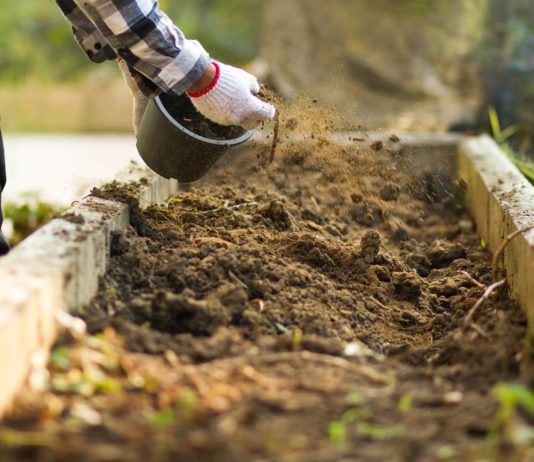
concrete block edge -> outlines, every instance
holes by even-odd
[[[31,369],[32,358],[37,354],[50,349],[57,337],[58,329],[57,317],[61,310],[69,311],[86,303],[97,293],[99,277],[107,270],[110,251],[110,232],[126,228],[129,224],[129,207],[123,203],[88,196],[39,230],[10,252],[7,256],[0,258],[0,366],[5,373],[0,384],[0,418],[8,411]],[[135,182],[138,186],[138,198],[142,209],[165,200],[179,189],[176,180],[167,180],[145,169],[137,167],[130,167],[116,174],[117,181],[124,183]]]

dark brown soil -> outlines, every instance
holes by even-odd
[[[160,98],[164,106],[173,118],[186,128],[196,134],[209,139],[218,140],[230,140],[238,138],[244,134],[246,130],[238,126],[223,126],[203,117],[195,108],[186,95],[178,96],[173,96],[162,94]]]
[[[219,167],[204,183],[144,212],[135,209],[131,230],[113,234],[111,265],[94,302],[81,313],[93,333],[105,331],[103,338],[89,338],[67,350],[58,349],[52,359],[52,390],[44,394],[27,394],[0,434],[0,460],[153,461],[198,460],[207,461],[386,461],[481,460],[499,404],[491,391],[497,383],[517,380],[526,321],[516,305],[505,297],[487,302],[474,317],[475,326],[464,328],[464,317],[484,291],[471,278],[485,285],[491,282],[490,255],[480,244],[453,188],[440,176],[398,167],[409,163],[387,143],[377,152],[365,144],[337,148],[319,135],[297,144],[281,143],[274,164],[268,164],[269,146],[257,146],[257,157],[246,153]],[[114,186],[97,191],[100,196],[126,198],[128,194]],[[486,460],[523,460],[524,454],[504,451]]]

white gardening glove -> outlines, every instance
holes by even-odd
[[[187,94],[198,111],[207,118],[221,125],[237,125],[249,130],[254,128],[262,122],[273,118],[275,114],[275,108],[271,105],[262,101],[254,95],[260,92],[259,83],[255,77],[243,70],[217,62],[212,62],[216,69],[216,75],[211,85],[201,92]]]
[[[139,88],[129,69],[128,63],[122,59],[117,59],[118,63],[123,75],[125,81],[133,97],[133,108],[132,121],[134,132],[136,135],[143,115],[147,106],[149,99]]]

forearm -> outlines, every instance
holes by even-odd
[[[209,57],[200,44],[187,40],[184,35],[158,7],[156,0],[56,0],[79,35],[88,39],[98,37],[115,53],[135,100],[134,127],[137,126],[148,97],[163,91],[180,95],[187,92],[197,110],[206,117],[223,125],[239,125],[249,130],[274,116],[275,108],[254,96],[260,89],[257,79],[243,70],[222,64],[210,63]],[[81,43],[90,58],[95,54],[86,48],[86,43]],[[99,48],[102,43],[93,43],[94,48]]]
[[[112,0],[74,0],[77,6],[84,10],[90,20],[102,34],[111,47],[129,66],[149,79],[164,92],[172,91],[178,94],[182,94],[195,84],[203,75],[209,63],[208,57],[186,39],[184,35],[158,7],[154,0],[125,0],[119,9]]]

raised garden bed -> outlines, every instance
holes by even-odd
[[[261,145],[257,157],[245,152],[220,167],[203,183],[173,196],[174,185],[151,178],[126,187],[115,184],[95,192],[94,197],[41,234],[55,240],[67,221],[71,248],[93,242],[83,258],[73,252],[91,272],[60,268],[55,280],[60,299],[87,321],[90,332],[105,332],[97,337],[86,336],[74,343],[61,343],[52,353],[50,391],[26,393],[8,417],[0,434],[0,457],[9,460],[341,460],[478,460],[487,448],[509,460],[524,460],[526,452],[522,447],[500,447],[496,443],[509,440],[511,426],[525,423],[515,415],[500,421],[497,412],[503,404],[493,392],[495,385],[519,380],[527,322],[523,310],[505,294],[470,312],[492,281],[492,258],[485,242],[495,249],[505,236],[490,238],[481,224],[486,218],[474,195],[482,196],[486,178],[476,179],[475,140],[461,145],[459,186],[454,178],[455,140],[421,139],[402,144],[397,138],[348,135],[342,140],[321,139],[281,144],[273,164],[266,163]],[[83,206],[91,208],[102,241],[95,242]],[[509,268],[511,287],[519,302],[523,294]],[[474,211],[474,222],[463,207],[464,195]],[[147,198],[156,183],[166,194]],[[102,275],[97,296],[88,304],[96,289],[92,282]],[[48,287],[44,273],[35,268],[38,280]],[[43,347],[54,338],[47,329]],[[111,253],[108,272],[104,272],[107,252]],[[47,372],[35,366],[33,378]],[[12,253],[10,267],[20,264]],[[137,202],[141,190],[146,196]]]

